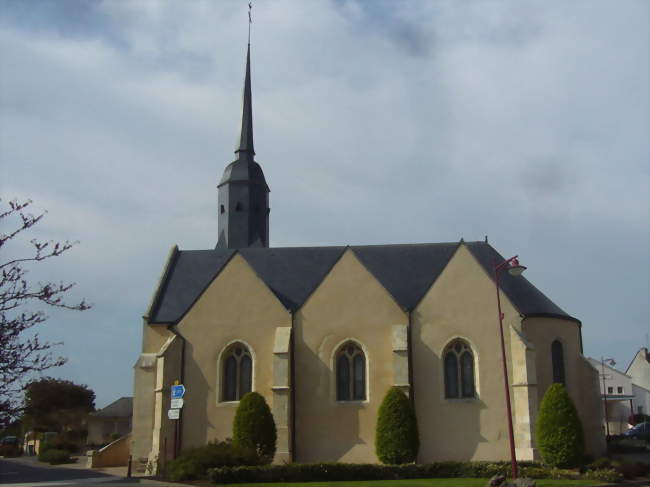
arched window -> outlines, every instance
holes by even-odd
[[[444,371],[445,393],[445,398],[471,398],[475,397],[474,367],[474,360],[472,350],[464,340],[456,339],[445,348],[444,357]]]
[[[563,344],[558,340],[554,340],[551,346],[552,361],[553,381],[555,383],[560,383],[566,386],[565,378],[565,374],[563,352]]]
[[[360,347],[356,344],[352,342],[346,342],[339,350],[336,356],[336,382],[337,400],[341,401],[362,400],[366,400],[366,365],[365,357]]]
[[[240,343],[235,343],[224,353],[222,367],[222,401],[238,401],[247,393],[251,391],[252,387],[252,360],[251,355],[247,347]]]

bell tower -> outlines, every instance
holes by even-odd
[[[243,108],[240,140],[238,149],[234,152],[238,158],[226,167],[218,187],[218,248],[269,247],[269,215],[270,211],[268,195],[270,191],[261,168],[254,158],[251,79],[250,68],[250,42],[247,49],[246,70],[243,97]]]

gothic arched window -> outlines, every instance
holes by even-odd
[[[366,360],[362,350],[358,345],[352,342],[348,342],[339,349],[336,355],[335,363],[336,371],[336,397],[338,401],[366,400]]]
[[[235,343],[229,347],[223,357],[222,368],[222,401],[239,401],[244,395],[252,390],[252,358],[250,352],[246,346],[240,343]]]
[[[475,397],[474,369],[474,358],[470,347],[464,340],[456,339],[446,347],[444,354],[444,371],[445,393],[445,398],[471,398]]]
[[[551,346],[553,381],[555,383],[560,383],[566,386],[565,377],[565,373],[563,351],[563,344],[558,340],[554,340]]]

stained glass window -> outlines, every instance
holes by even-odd
[[[475,397],[474,361],[472,350],[466,342],[457,338],[447,347],[444,353],[444,366],[445,398],[471,398]]]
[[[350,342],[341,347],[336,359],[336,380],[337,400],[341,401],[358,400],[365,400],[366,396],[366,370],[365,357],[360,347],[352,342]]]
[[[237,344],[229,349],[225,354],[223,365],[222,401],[239,401],[244,395],[252,390],[252,359],[250,353],[246,347],[241,344]]]

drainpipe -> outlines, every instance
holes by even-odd
[[[181,350],[181,355],[179,373],[180,383],[184,385],[185,372],[186,339],[176,330],[175,325],[170,325],[168,329],[177,337],[182,341]],[[175,459],[182,447],[183,433],[183,408],[181,408],[179,412],[179,418],[176,422],[175,431],[175,437],[178,439],[174,446],[174,457]]]
[[[291,436],[290,440],[291,448],[291,463],[295,462],[296,456],[296,398],[295,365],[295,336],[294,332],[295,318],[294,312],[290,311],[291,319],[290,350],[290,354],[289,358],[290,362],[290,390],[291,412]]]

